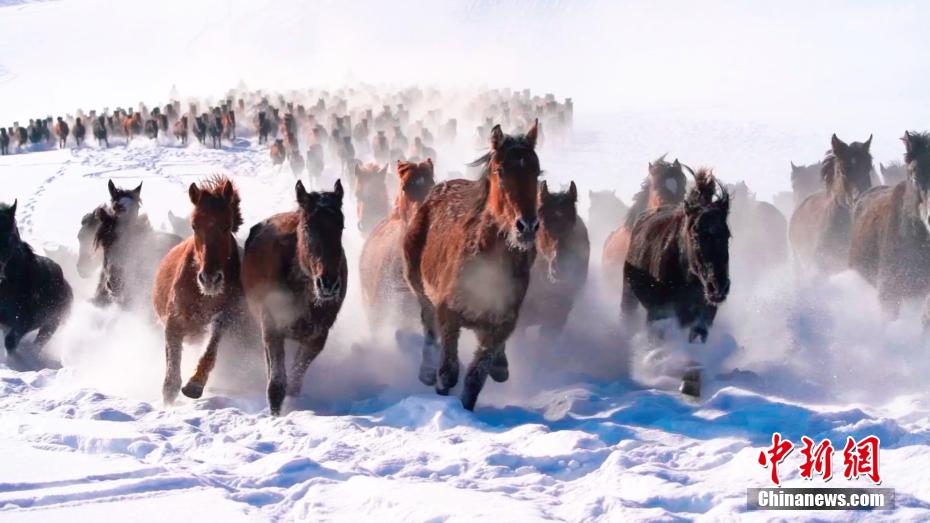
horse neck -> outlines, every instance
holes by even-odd
[[[692,258],[694,257],[693,248],[688,232],[688,219],[683,216],[679,218],[679,223],[676,224],[675,231],[677,238],[678,256],[683,269],[685,280],[690,280],[698,278],[691,270],[692,264]]]
[[[847,206],[852,203],[852,184],[844,172],[843,174],[838,165],[834,167],[834,173],[830,190],[831,195],[833,200],[839,204]]]
[[[24,273],[30,264],[30,261],[34,261],[35,255],[27,245],[19,237],[18,230],[15,233],[15,240],[16,244],[13,248],[13,252],[5,269],[5,279],[11,279]]]
[[[407,197],[405,193],[401,190],[396,198],[395,202],[394,209],[391,215],[391,219],[400,219],[403,223],[408,223],[415,213],[419,205],[417,202]]]

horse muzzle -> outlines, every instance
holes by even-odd
[[[209,296],[215,296],[221,294],[224,289],[224,275],[222,271],[219,271],[208,273],[202,271],[197,274],[197,282],[200,289],[203,294]]]
[[[730,288],[730,282],[728,278],[721,284],[711,283],[705,284],[705,298],[712,304],[720,304],[727,298]]]
[[[340,278],[330,279],[332,280],[322,277],[317,277],[313,279],[315,297],[318,302],[328,302],[337,300],[341,295],[342,283]]]

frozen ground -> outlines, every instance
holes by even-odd
[[[393,521],[530,520],[781,520],[786,513],[745,513],[747,487],[768,485],[768,473],[755,460],[775,430],[791,440],[830,438],[839,449],[847,436],[880,435],[883,485],[898,490],[894,513],[787,514],[832,520],[930,520],[930,361],[916,308],[888,326],[880,322],[875,292],[851,273],[798,285],[787,270],[768,275],[751,288],[739,274],[706,347],[672,341],[664,352],[644,354],[642,339],[618,330],[616,297],[601,295],[596,260],[589,286],[562,341],[550,348],[532,337],[510,343],[512,381],[487,386],[474,413],[464,411],[456,398],[438,398],[416,381],[417,335],[370,338],[360,307],[357,281],[350,281],[350,296],[326,349],[308,372],[303,397],[286,405],[286,416],[270,418],[263,399],[263,361],[258,347],[223,351],[205,398],[164,409],[159,398],[164,365],[161,331],[148,320],[86,305],[92,282],[79,279],[65,249],[75,249],[80,216],[105,199],[107,178],[127,186],[143,181],[144,208],[156,225],[188,210],[185,185],[215,171],[232,175],[242,190],[246,225],[293,205],[293,176],[270,165],[267,150],[246,138],[220,151],[166,146],[139,139],[128,147],[35,152],[0,158],[0,202],[19,198],[21,233],[39,250],[56,251],[80,297],[69,321],[43,355],[0,356],[0,521],[186,521],[389,520]],[[926,9],[910,2],[895,13],[864,5],[844,7],[870,21],[840,24],[843,34],[875,34],[870,40],[828,39],[826,6],[794,17],[788,8],[716,21],[716,27],[738,25],[741,39],[758,35],[786,55],[775,62],[746,60],[756,49],[700,27],[706,17],[721,17],[720,5],[684,15],[667,6],[634,10],[615,28],[603,14],[614,2],[587,2],[594,18],[560,2],[473,2],[453,12],[421,14],[429,23],[374,5],[349,9],[330,3],[312,11],[298,3],[179,3],[185,10],[156,7],[140,18],[138,4],[95,1],[33,2],[0,0],[0,31],[8,42],[0,59],[1,121],[89,107],[161,101],[174,81],[196,94],[217,93],[244,77],[253,86],[299,86],[361,77],[401,82],[429,73],[455,82],[483,66],[495,74],[468,76],[576,96],[579,117],[572,143],[539,152],[552,187],[574,178],[581,188],[617,188],[627,199],[641,179],[646,161],[666,151],[691,163],[715,166],[723,179],[744,179],[765,198],[787,186],[787,163],[818,160],[834,130],[853,140],[875,133],[876,161],[898,158],[902,129],[927,121],[917,66],[913,75],[901,73]],[[706,363],[708,381],[705,398],[696,403],[681,400],[668,376],[686,352]],[[758,73],[748,87],[734,76],[715,74],[707,60],[722,45],[733,68]],[[605,78],[605,65],[592,62],[591,46],[617,52],[615,78]],[[781,467],[786,486],[811,485],[798,478],[796,451]],[[351,222],[345,236],[353,273],[362,241]],[[436,45],[436,51],[396,43],[404,30]],[[522,35],[509,20],[535,10],[542,13]],[[659,41],[652,56],[626,55],[644,48],[627,41]],[[698,57],[679,55],[676,34],[700,51]],[[148,55],[142,50],[143,18],[155,36]],[[441,173],[474,156],[447,154]],[[820,53],[812,53],[802,30],[817,31]],[[873,91],[893,77],[898,88],[883,98]],[[581,25],[585,36],[575,47],[561,45]],[[185,375],[191,370],[199,347],[185,349]],[[860,68],[872,73],[863,84],[849,81]],[[752,25],[758,15],[775,24],[764,31]],[[744,112],[717,110],[733,98]],[[347,59],[327,54],[337,40]],[[308,35],[284,46],[285,33]],[[622,35],[614,47],[601,45],[612,34]],[[645,79],[662,79],[656,91]],[[368,53],[373,41],[384,53]]]

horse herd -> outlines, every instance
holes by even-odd
[[[186,237],[154,230],[140,209],[142,185],[129,189],[108,182],[109,200],[84,217],[78,239],[94,246],[77,261],[80,273],[89,274],[95,252],[103,254],[94,304],[146,309],[148,298],[164,331],[166,362],[163,397],[170,405],[180,394],[201,398],[223,338],[232,337],[265,347],[270,412],[279,415],[285,397],[299,395],[307,369],[323,349],[348,292],[349,265],[343,243],[345,198],[355,196],[364,243],[358,265],[362,298],[373,332],[389,322],[418,321],[424,333],[418,380],[445,396],[460,382],[458,343],[462,328],[475,332],[479,346],[465,371],[461,401],[471,411],[488,377],[500,383],[509,378],[506,342],[516,330],[538,325],[545,338],[555,339],[562,330],[588,277],[592,238],[577,210],[579,191],[574,181],[563,191],[553,191],[544,179],[538,151],[542,126],[535,118],[524,133],[507,134],[496,124],[482,133],[488,151],[469,165],[477,175],[438,182],[433,157],[398,159],[386,166],[348,162],[341,172],[351,178],[355,191],[347,196],[340,179],[329,189],[310,190],[299,180],[294,186],[295,209],[271,216],[251,227],[242,247],[235,237],[243,223],[239,190],[231,179],[217,175],[188,186],[191,213]],[[930,247],[930,134],[907,132],[904,137],[906,177],[893,187],[872,185],[871,141],[846,143],[834,135],[820,170],[823,189],[799,200],[789,222],[773,205],[755,202],[744,185],[724,186],[708,168],[694,169],[664,156],[649,164],[647,175],[627,214],[609,213],[618,226],[604,236],[603,267],[606,285],[619,291],[621,316],[631,332],[642,307],[647,325],[669,317],[685,330],[690,341],[705,343],[719,307],[731,293],[730,260],[749,256],[758,246],[731,249],[731,231],[746,226],[771,229],[765,259],[787,258],[789,244],[798,272],[829,273],[852,267],[877,287],[886,311],[893,316],[904,299],[930,295],[930,271],[923,262]],[[0,322],[6,329],[5,346],[11,354],[25,334],[38,329],[34,344],[41,349],[67,315],[74,296],[58,264],[34,253],[18,234],[15,203],[0,206]],[[182,385],[181,365],[182,346],[206,334],[207,342],[193,375]],[[695,365],[682,375],[681,393],[700,396],[701,370]],[[397,176],[394,206],[372,204],[387,195],[384,180],[390,170]],[[285,340],[293,340],[299,347],[290,369],[285,366]],[[378,198],[369,197],[368,178],[376,180]],[[604,194],[590,193],[594,214]],[[661,330],[649,328],[651,341],[662,337]]]

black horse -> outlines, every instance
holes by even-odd
[[[719,305],[726,299],[730,288],[729,269],[729,245],[730,233],[727,223],[729,208],[729,195],[724,187],[719,187],[710,171],[701,169],[694,176],[695,184],[681,204],[673,207],[660,207],[642,214],[632,229],[630,246],[624,266],[624,281],[621,307],[624,319],[630,319],[639,303],[647,309],[647,323],[674,316],[682,328],[690,328],[689,340],[705,342]],[[700,396],[700,372],[692,368],[685,375],[681,390],[685,395]]]
[[[16,218],[17,201],[10,205],[0,204],[0,324],[6,332],[4,343],[7,351],[12,353],[26,334],[38,328],[35,344],[40,349],[48,342],[70,310],[73,297],[71,288],[65,280],[60,266],[48,258],[35,254],[30,246],[20,239]]]

